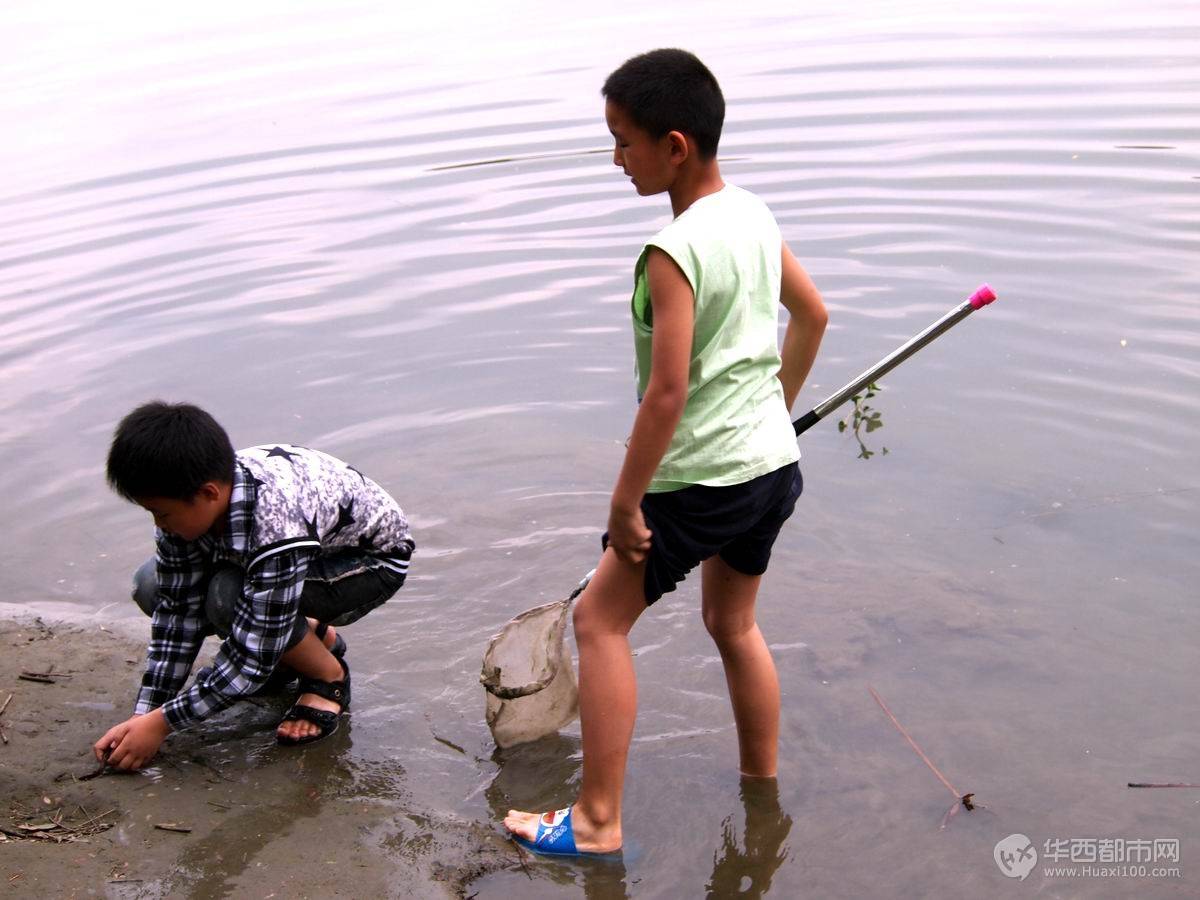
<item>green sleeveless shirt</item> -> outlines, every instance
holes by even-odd
[[[635,284],[632,305],[639,400],[645,392],[650,376],[653,318],[646,272],[646,255],[653,246],[668,254],[687,277],[695,296],[694,325],[687,402],[680,422],[647,491],[653,493],[679,489],[694,484],[721,486],[742,483],[798,460],[799,452],[778,375],[781,363],[778,347],[778,309],[780,293],[782,241],[777,223],[765,203],[749,192],[727,183],[721,191],[701,197],[646,244],[635,266]]]

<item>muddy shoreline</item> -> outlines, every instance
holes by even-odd
[[[150,767],[138,773],[89,776],[97,770],[89,747],[109,726],[127,715],[142,667],[144,645],[134,637],[101,627],[84,628],[32,619],[0,621],[0,706],[12,695],[0,719],[0,841],[0,886],[11,896],[205,897],[468,896],[471,881],[489,873],[521,867],[512,845],[486,825],[416,808],[406,795],[402,778],[383,778],[345,753],[350,737],[339,734],[310,748],[276,748],[270,734],[289,698],[256,698],[220,715],[205,730],[173,735]]]

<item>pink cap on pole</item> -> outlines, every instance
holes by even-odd
[[[993,302],[996,298],[995,294],[988,284],[984,283],[970,297],[968,301],[973,308],[977,310]]]

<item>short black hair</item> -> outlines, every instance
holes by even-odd
[[[107,460],[107,479],[110,486],[125,499],[133,501],[157,497],[190,501],[207,481],[231,483],[236,457],[228,435],[210,414],[191,404],[169,404],[159,400],[138,407],[123,418],[116,429]]]
[[[602,95],[622,108],[636,125],[655,138],[660,138],[672,131],[679,131],[694,138],[701,159],[710,160],[716,155],[725,116],[725,101],[718,82],[709,69],[693,54],[684,49],[656,49],[630,58],[608,77],[602,89]]]

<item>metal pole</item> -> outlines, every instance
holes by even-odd
[[[879,379],[972,313],[995,300],[996,296],[989,286],[984,284],[973,293],[968,299],[864,372],[793,423],[795,433],[799,435],[816,423],[826,415],[860,392],[869,384]]]

